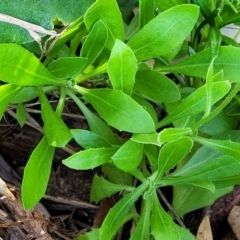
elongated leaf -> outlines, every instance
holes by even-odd
[[[121,90],[126,93],[126,94],[131,95],[134,83],[135,83],[135,75],[138,68],[137,63],[136,57],[132,51],[126,44],[121,41],[117,39],[113,47],[108,64],[108,68],[107,70],[112,84],[114,89],[117,90]]]
[[[132,206],[138,199],[142,194],[146,188],[147,188],[149,183],[147,181],[143,183],[132,192],[126,195],[112,208],[111,208],[103,222],[103,223],[100,229],[100,240],[112,239],[123,224],[123,219],[127,214],[130,210]]]
[[[63,164],[70,168],[78,170],[85,170],[92,169],[106,163],[111,160],[111,158],[117,150],[117,148],[109,148],[103,147],[101,148],[96,148],[80,151],[74,154],[66,159],[62,161]]]
[[[88,9],[84,16],[84,21],[87,28],[89,30],[91,29],[96,21],[100,19],[103,21],[106,26],[108,30],[108,40],[106,45],[110,50],[112,47],[116,39],[124,40],[124,27],[121,15],[121,13],[115,0],[98,0]]]
[[[86,118],[87,121],[90,129],[92,132],[98,135],[108,142],[109,144],[120,145],[120,141],[118,137],[114,134],[110,127],[100,118],[95,114],[89,110],[83,102],[75,95],[70,92],[70,93],[67,92],[69,95],[76,103],[83,113]]]
[[[160,14],[152,20],[145,25],[137,34],[132,37],[128,43],[129,47],[131,47],[139,61],[156,57],[164,55],[170,52],[180,45],[186,38],[189,35],[197,20],[199,11],[197,6],[191,5],[184,5],[184,4],[172,8]],[[181,31],[178,30],[181,29]]]
[[[144,134],[134,134],[131,139],[132,141],[145,144],[152,144],[157,146],[161,146],[162,144],[158,139],[158,133],[154,132],[156,133]]]
[[[0,86],[0,120],[1,120],[4,113],[9,103],[14,97],[22,88],[18,86],[11,84],[7,84]]]
[[[177,87],[172,80],[157,72],[149,70],[142,70],[144,71],[139,71],[136,76],[136,81],[134,87],[134,91],[150,100],[158,102],[174,102],[180,99],[180,93]]]
[[[126,131],[134,133],[150,133],[155,131],[154,123],[147,111],[143,109],[140,105],[127,95],[120,90],[104,89],[90,89],[92,90],[82,88],[78,88],[75,86],[80,93],[82,93],[97,111],[102,118],[110,125],[121,131]]]
[[[211,61],[211,57],[208,49],[206,49],[189,57],[182,61],[172,65],[168,66],[161,66],[158,70],[165,72],[171,72],[184,74],[189,76],[193,76],[205,78],[209,66]],[[230,46],[221,46],[218,57],[214,62],[214,68],[215,72],[220,72],[223,68],[224,74],[224,80],[229,80],[232,82],[239,82],[240,80],[238,76],[240,67],[239,59],[240,53],[240,49],[236,47]]]
[[[47,68],[49,72],[53,75],[58,78],[64,79],[69,78],[81,73],[84,69],[85,68],[88,61],[88,59],[87,58],[75,57],[67,57],[63,58],[60,58],[56,60],[49,64],[48,68]]]
[[[151,239],[150,238],[150,220],[149,222],[151,210],[152,204],[152,199],[150,198],[147,199],[144,199],[143,208],[141,216],[133,233],[131,236],[130,240]]]
[[[97,203],[102,199],[107,198],[105,197],[110,197],[111,195],[124,190],[133,191],[135,188],[124,185],[114,184],[108,181],[102,177],[100,177],[97,175],[95,175],[93,179],[90,196],[90,200],[95,202]]]
[[[125,172],[131,172],[135,170],[139,165],[142,159],[143,151],[143,144],[138,143],[131,140],[129,140],[125,143],[124,143],[112,157],[113,162],[116,167]]]
[[[187,135],[192,134],[192,130],[189,128],[166,128],[168,129],[164,129],[159,133],[158,138],[159,142],[164,143],[170,141],[175,140],[184,136],[185,135]]]
[[[172,218],[164,211],[159,202],[159,200],[155,191],[153,193],[153,202],[152,213],[150,221],[151,221],[152,235],[153,235],[155,239],[161,239],[168,240],[179,239],[179,235],[175,225]]]
[[[172,122],[180,119],[185,118],[188,116],[194,115],[201,112],[205,109],[207,103],[206,90],[206,84],[198,89],[192,94],[184,100],[183,101],[171,114],[158,123],[157,127],[159,128]],[[211,98],[211,103],[214,104],[221,99],[227,94],[231,87],[230,83],[228,81],[225,81],[221,82],[217,82],[213,83],[212,90]]]
[[[213,161],[209,162],[203,161],[189,168],[183,168],[178,170],[173,173],[168,175],[169,176],[165,178],[165,181],[163,177],[163,180],[165,184],[176,185],[180,184],[187,183],[191,184],[192,181],[194,186],[196,181],[202,181],[202,179],[210,181],[218,181],[216,180],[234,176],[239,175],[240,169],[240,163],[235,158],[228,156],[224,156],[219,158],[218,158]]]
[[[181,217],[182,217],[186,214],[193,211],[207,206],[211,206],[217,199],[224,195],[225,195],[233,190],[233,187],[229,187],[220,189],[216,189],[214,193],[206,189],[193,187],[189,186],[178,186],[174,188],[173,201],[172,205],[177,214]]]
[[[65,86],[67,81],[60,80],[51,75],[38,59],[31,53],[22,47],[18,45],[14,44],[1,44],[0,47],[0,78],[2,81],[14,84],[21,86],[30,86],[47,85],[52,84]]]
[[[24,170],[24,174],[23,179],[21,190],[22,198],[23,205],[25,209],[29,209],[35,206],[45,193],[50,175],[51,170],[52,162],[54,155],[55,148],[49,145],[46,137],[43,137],[38,145],[32,153]]]
[[[161,149],[159,153],[158,164],[158,176],[161,177],[166,171],[170,170],[175,166],[176,166],[178,162],[182,160],[191,150],[193,145],[193,141],[188,137],[183,137],[176,140],[166,143]]]
[[[108,31],[103,21],[102,20],[98,20],[93,26],[89,34],[83,44],[83,45],[81,49],[80,56],[88,59],[87,65],[89,65],[93,63],[102,51],[103,50],[108,39]]]
[[[70,131],[73,136],[73,137],[77,143],[85,149],[94,148],[106,147],[110,147],[111,145],[98,135],[90,131],[85,130],[81,129],[72,129]]]
[[[209,139],[198,137],[194,138],[194,140],[200,143],[205,146],[211,147],[225,154],[233,157],[239,161],[240,161],[240,143],[234,142],[233,142],[230,140],[221,140]]]
[[[45,95],[41,89],[42,88],[38,88],[39,92],[39,96],[41,101],[41,114],[44,125],[43,130],[46,137],[50,145],[54,146],[55,147],[64,147],[72,138],[72,136],[68,128],[63,121],[53,110],[48,100]]]
[[[144,27],[146,24],[154,18],[155,2],[155,0],[140,0],[139,3],[139,12],[140,24],[140,28]]]

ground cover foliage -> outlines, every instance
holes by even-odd
[[[25,168],[21,191],[23,205],[27,210],[36,205],[46,191],[55,150],[66,146],[70,140],[74,139],[82,149],[61,162],[65,165],[76,170],[86,170],[101,167],[103,175],[95,175],[92,185],[91,200],[95,203],[118,192],[122,197],[108,213],[101,227],[78,237],[79,240],[90,239],[111,240],[125,223],[131,221],[135,226],[129,239],[195,239],[194,235],[174,221],[174,216],[162,207],[158,190],[167,186],[172,186],[172,206],[177,215],[181,217],[192,211],[212,204],[215,200],[231,191],[235,185],[240,183],[240,132],[238,128],[239,118],[240,64],[240,49],[236,40],[223,35],[220,30],[226,25],[240,22],[238,1],[177,0],[173,1],[151,0],[140,0],[136,4],[138,11],[132,18],[128,16],[135,3],[127,5],[120,1],[121,10],[116,0],[99,0],[97,1],[82,1],[82,4],[69,6],[71,17],[54,2],[44,20],[40,13],[35,20],[24,14],[24,5],[16,11],[13,5],[5,6],[1,2],[0,28],[3,34],[0,46],[0,117],[2,118],[9,104],[15,104],[17,119],[20,125],[24,125],[26,118],[25,104],[38,97],[41,105],[41,116],[43,123],[43,137],[32,153]],[[77,105],[86,119],[90,130],[68,128],[61,117],[65,103],[70,99]],[[59,97],[57,107],[53,108],[49,100],[52,93]],[[123,139],[119,136],[121,132],[127,132],[128,137]],[[31,5],[34,12],[38,7],[37,2]],[[13,25],[10,16],[16,17]]]

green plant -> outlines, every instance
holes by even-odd
[[[188,1],[139,0],[139,12],[128,25],[124,24],[116,1],[99,0],[95,2],[86,2],[84,15],[72,22],[62,33],[55,35],[56,39],[49,45],[45,37],[45,46],[39,48],[36,44],[32,52],[46,57],[40,60],[27,49],[19,45],[11,43],[0,44],[0,78],[2,82],[0,89],[0,116],[2,117],[9,103],[17,105],[17,119],[22,126],[26,120],[24,104],[36,98],[40,99],[44,136],[33,152],[25,168],[22,186],[22,201],[26,209],[33,207],[45,193],[49,177],[55,149],[63,147],[73,138],[84,149],[63,160],[63,164],[73,169],[84,170],[102,166],[103,176],[95,176],[92,183],[91,200],[96,202],[118,192],[122,192],[122,198],[108,213],[100,229],[96,229],[78,238],[108,240],[113,238],[127,221],[132,221],[137,225],[129,239],[195,239],[188,230],[174,222],[174,218],[162,206],[158,196],[160,187],[173,186],[173,209],[181,217],[195,209],[210,205],[219,197],[231,191],[234,185],[240,183],[240,133],[237,127],[239,120],[239,90],[240,48],[235,40],[221,34],[220,29],[230,23],[240,23],[240,16],[238,12],[238,2],[222,1],[193,0],[191,5]],[[61,118],[65,102],[70,97],[84,114],[90,130],[76,129],[69,129]],[[59,95],[58,107],[53,109],[46,95],[51,95],[53,91]],[[131,136],[123,141],[115,134],[116,130],[128,132]],[[166,116],[158,120],[159,109],[165,112]],[[84,81],[90,82],[93,87],[85,88]],[[134,204],[138,201],[140,205],[139,212]],[[154,60],[153,66],[146,60]],[[90,104],[96,112],[89,109]]]

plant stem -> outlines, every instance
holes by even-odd
[[[240,83],[236,84],[232,91],[228,94],[228,96],[224,99],[220,105],[207,116],[203,118],[197,123],[192,127],[192,131],[194,132],[204,124],[217,115],[227,106],[240,90]]]

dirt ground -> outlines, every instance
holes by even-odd
[[[69,156],[68,150],[79,151],[78,147],[73,141],[69,143],[67,150],[57,149],[55,156],[51,176],[47,191],[41,202],[36,208],[30,211],[24,211],[21,205],[20,196],[20,189],[23,172],[24,167],[32,151],[41,139],[41,128],[30,122],[22,128],[13,117],[14,108],[4,117],[0,124],[0,178],[5,181],[12,194],[17,198],[14,201],[10,199],[2,197],[0,200],[0,237],[3,239],[19,240],[26,239],[70,239],[90,229],[92,226],[99,227],[107,211],[117,201],[116,197],[103,200],[100,205],[96,205],[90,202],[90,192],[91,182],[94,175],[99,169],[92,171],[78,171],[70,169],[62,165],[61,161]],[[221,239],[225,240],[234,239],[238,239],[230,232],[230,227],[227,221],[228,214],[235,205],[240,205],[240,186],[236,186],[233,192],[217,201],[209,208],[197,210],[185,216],[184,221],[185,226],[195,234],[197,233],[200,223],[206,214],[210,215],[211,229],[215,240]],[[64,111],[68,116],[64,116],[64,120],[70,128],[87,128],[86,122],[83,118],[79,118],[80,114],[75,106],[69,104]],[[29,111],[28,115],[41,125],[40,115],[37,111],[33,112]],[[128,225],[124,229],[120,239],[129,239],[129,230]],[[40,233],[45,232],[43,238]],[[228,234],[227,238],[223,237]]]

